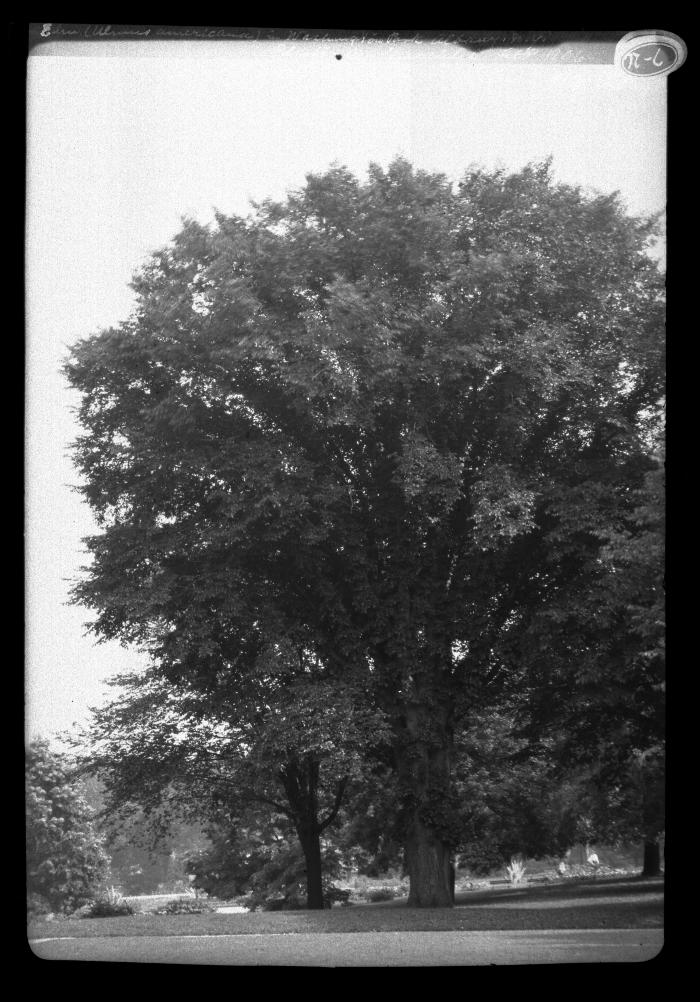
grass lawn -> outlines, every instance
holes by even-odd
[[[358,904],[321,911],[258,912],[238,914],[161,915],[147,914],[101,919],[59,919],[30,923],[29,939],[54,937],[210,935],[272,933],[286,934],[391,931],[422,931],[461,930],[466,931],[603,928],[646,928],[663,926],[663,880],[634,877],[571,880],[545,886],[492,888],[457,893],[454,909],[408,909],[404,898],[375,904]]]

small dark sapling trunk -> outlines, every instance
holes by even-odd
[[[324,908],[322,861],[321,853],[320,836],[317,825],[310,830],[303,831],[298,833],[303,850],[306,863],[307,897],[307,909],[312,910],[319,910]]]
[[[661,856],[659,839],[655,840],[645,840],[644,845],[643,867],[642,876],[647,877],[655,877],[661,875]]]
[[[316,759],[309,757],[303,763],[291,762],[279,773],[290,807],[290,812],[304,855],[306,864],[307,906],[308,910],[319,910],[325,907],[323,888],[323,869],[320,836],[335,820],[343,800],[347,778],[341,779],[336,787],[335,798],[332,808],[325,818],[319,820],[318,792],[320,765]]]

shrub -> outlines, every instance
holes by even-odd
[[[90,903],[79,910],[77,914],[82,918],[90,918],[111,917],[134,914],[134,909],[113,886],[105,891],[97,901]]]
[[[326,904],[326,907],[331,907],[333,903],[339,902],[342,905],[349,905],[350,891],[346,889],[339,888],[334,885],[331,885],[324,889],[324,900]]]
[[[367,892],[367,900],[373,903],[392,900],[396,897],[396,893],[393,888],[385,886],[383,887],[376,888]]]
[[[163,906],[155,910],[155,914],[167,915],[190,914],[198,914],[210,912],[214,910],[212,906],[205,901],[195,898],[190,897],[183,899],[175,899],[168,902]]]
[[[274,849],[249,880],[250,893],[247,903],[251,911],[260,908],[265,911],[276,910],[293,910],[306,908],[306,865],[300,846],[292,844],[284,844]]]
[[[88,918],[116,917],[130,915],[134,915],[134,909],[130,904],[123,900],[116,902],[111,902],[105,898],[94,902],[93,904],[81,910],[81,917]]]

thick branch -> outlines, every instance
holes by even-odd
[[[263,803],[273,807],[288,818],[293,822],[295,819],[289,806],[286,806],[270,798],[259,795],[251,795],[250,799],[255,802]]]
[[[323,832],[335,819],[341,806],[345,790],[349,777],[345,776],[339,782],[333,807],[325,819],[319,823],[319,833]]]

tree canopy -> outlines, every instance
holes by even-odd
[[[170,246],[155,254],[133,281],[138,303],[130,320],[78,343],[65,367],[69,379],[82,395],[76,462],[100,529],[87,543],[92,561],[75,589],[75,600],[95,611],[95,633],[144,646],[165,680],[182,681],[217,700],[256,681],[274,643],[312,652],[329,678],[359,683],[391,723],[412,904],[449,905],[449,855],[453,843],[452,733],[469,707],[547,682],[548,653],[553,675],[596,660],[600,637],[578,645],[544,618],[575,588],[596,590],[606,573],[605,554],[615,542],[654,463],[662,394],[663,279],[646,251],[655,223],[628,216],[616,195],[595,195],[553,181],[550,163],[531,165],[516,173],[470,169],[458,184],[397,159],[386,169],[371,164],[365,183],[340,166],[312,176],[283,202],[264,201],[246,218],[218,215],[211,227],[187,220]],[[605,657],[605,684],[616,681],[617,661]],[[537,634],[539,661],[526,648]]]

